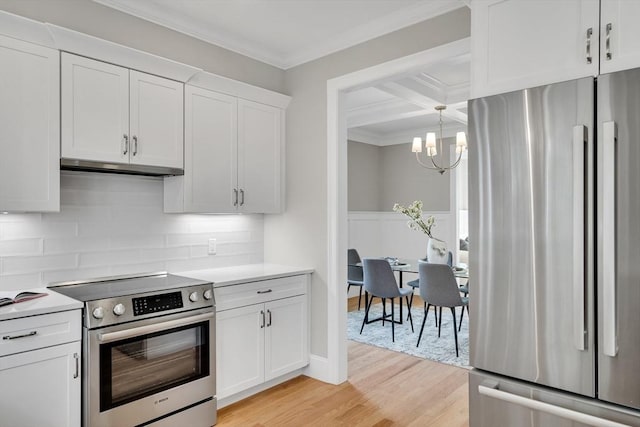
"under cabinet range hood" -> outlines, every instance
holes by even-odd
[[[180,168],[162,166],[158,166],[131,164],[111,162],[96,161],[77,159],[61,158],[60,163],[61,169],[66,170],[75,170],[97,172],[125,174],[155,176],[177,176],[184,175],[184,170]]]

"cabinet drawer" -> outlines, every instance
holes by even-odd
[[[221,311],[243,306],[265,302],[297,295],[306,294],[307,288],[308,275],[297,275],[288,277],[247,283],[217,288],[215,288],[216,307],[217,311]]]
[[[2,356],[80,340],[81,336],[81,311],[77,310],[67,311],[8,320],[0,322],[0,356]]]

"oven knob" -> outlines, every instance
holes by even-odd
[[[213,295],[212,291],[209,289],[207,290],[205,290],[203,294],[205,300],[211,300]]]
[[[104,316],[104,309],[101,307],[97,307],[93,310],[92,314],[94,318],[98,319],[102,319]]]
[[[197,302],[199,300],[198,293],[196,292],[191,292],[189,296],[189,300],[192,302]]]
[[[113,313],[118,316],[120,316],[124,314],[126,310],[124,305],[120,303],[116,305],[115,305],[113,309]]]

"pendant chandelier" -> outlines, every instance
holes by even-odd
[[[467,146],[466,136],[464,132],[457,132],[456,137],[456,151],[457,157],[456,161],[452,164],[445,166],[441,163],[444,159],[443,154],[443,132],[442,111],[447,108],[443,104],[435,107],[439,114],[439,129],[440,133],[437,148],[436,147],[436,134],[433,132],[427,132],[425,142],[426,153],[430,160],[430,164],[425,163],[421,160],[422,146],[422,139],[418,137],[413,138],[412,152],[416,153],[416,158],[419,164],[423,167],[437,171],[441,174],[458,166],[461,160],[463,153]],[[436,160],[439,152],[440,161]]]

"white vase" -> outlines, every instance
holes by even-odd
[[[435,238],[429,238],[427,245],[427,261],[431,263],[448,264],[448,251],[446,242]]]

